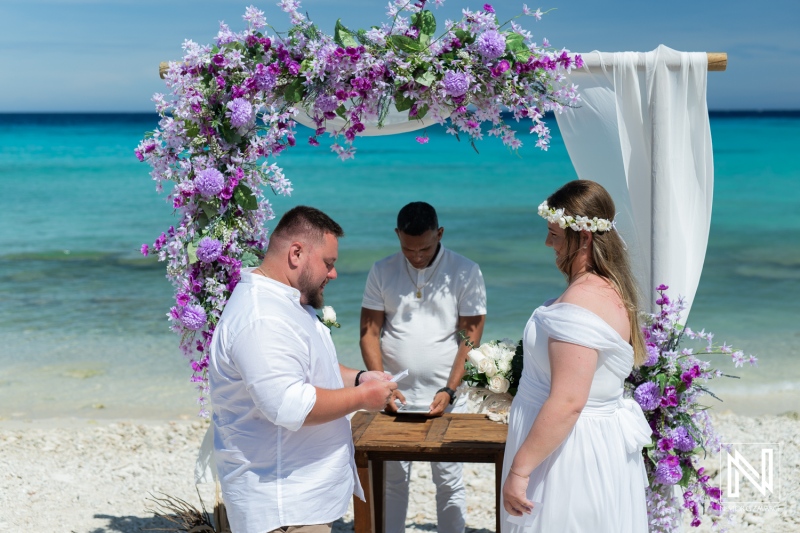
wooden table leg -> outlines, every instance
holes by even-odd
[[[374,516],[373,529],[374,533],[383,533],[385,521],[385,462],[382,460],[376,460],[372,459],[372,469],[371,467],[373,488],[373,518]]]
[[[504,451],[500,450],[498,453],[495,460],[496,494],[496,533],[500,533],[501,529],[502,490],[502,473],[504,457]]]
[[[353,497],[354,507],[354,533],[372,533],[374,529],[373,516],[374,518],[373,507],[374,502],[370,462],[366,452],[356,452],[355,457],[358,476],[365,496],[366,502],[362,501],[356,496]]]

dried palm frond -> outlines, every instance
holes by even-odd
[[[191,504],[179,498],[162,493],[157,496],[152,493],[147,499],[155,504],[155,509],[146,509],[151,513],[175,525],[167,528],[150,528],[149,531],[161,531],[195,533],[216,533],[211,517],[207,511],[198,491],[201,509],[199,510]]]

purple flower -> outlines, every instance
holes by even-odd
[[[682,477],[682,471],[680,467],[680,463],[678,457],[670,455],[658,461],[655,474],[655,482],[664,485],[675,485]]]
[[[254,78],[257,88],[262,91],[267,91],[273,88],[277,80],[277,76],[271,72],[262,64],[257,64]]]
[[[430,139],[426,136],[418,136],[417,135],[416,140],[419,144],[427,144],[429,140]]]
[[[658,347],[653,343],[646,343],[646,350],[648,355],[647,358],[643,364],[643,366],[652,366],[656,364],[659,360],[660,354]]]
[[[672,432],[671,437],[674,442],[674,445],[677,450],[684,452],[692,451],[696,446],[695,440],[689,433],[686,428],[682,426],[677,426]]]
[[[489,30],[479,35],[475,42],[480,55],[489,60],[496,59],[504,54],[506,42],[503,35],[494,30]]]
[[[505,72],[510,69],[510,63],[506,60],[502,60],[494,67],[490,69],[491,75],[494,77],[499,77]]]
[[[458,97],[466,94],[469,88],[468,76],[464,73],[455,72],[451,71],[447,71],[443,79],[444,90],[449,95],[453,97]]]
[[[237,128],[249,125],[252,121],[254,116],[253,107],[250,102],[243,98],[236,98],[226,105],[228,110],[226,114],[230,119],[231,125]]]
[[[190,296],[188,294],[181,292],[176,295],[176,303],[182,307],[184,307],[188,304],[190,300]]]
[[[204,196],[209,197],[217,195],[224,187],[224,178],[221,172],[214,168],[207,168],[198,173],[194,180],[194,184],[197,191]]]
[[[144,256],[148,256],[149,252],[149,248],[147,244],[142,244],[141,249],[141,254]]]
[[[658,291],[665,291],[669,289],[669,288],[667,285],[661,284],[655,289]]]
[[[644,411],[651,411],[655,409],[659,406],[659,400],[660,392],[658,384],[653,382],[645,382],[637,387],[634,393],[634,398]]]
[[[308,140],[308,144],[312,146],[319,146],[320,143],[313,137],[309,137]]]
[[[212,263],[222,254],[222,245],[220,241],[209,237],[203,237],[200,241],[197,248],[196,253],[199,260],[205,263]]]
[[[488,4],[484,4],[483,9],[485,12],[489,13],[494,14],[495,12],[494,8],[489,4],[487,3]]]
[[[182,324],[189,330],[200,330],[206,325],[207,317],[205,310],[200,305],[189,305],[184,307],[180,318]]]
[[[674,443],[673,439],[669,438],[663,438],[658,440],[657,445],[658,449],[665,452],[672,450],[674,447]]]
[[[666,386],[664,392],[664,393],[660,400],[661,407],[673,407],[678,405],[678,398],[676,388],[673,386]]]
[[[334,96],[323,95],[316,98],[315,104],[318,109],[323,112],[334,112],[338,108],[339,104],[338,99]]]

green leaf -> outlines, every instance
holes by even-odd
[[[512,33],[506,33],[506,50],[513,52],[519,52],[528,51],[528,47],[526,45],[524,41],[524,37],[518,33]]]
[[[200,129],[198,124],[193,123],[189,123],[186,129],[186,133],[187,137],[192,138],[196,137],[199,133]]]
[[[253,193],[251,189],[241,182],[236,188],[233,195],[236,202],[242,209],[251,211],[257,209],[258,205],[256,196]]]
[[[343,48],[350,47],[357,47],[358,45],[355,35],[352,31],[348,29],[341,23],[341,19],[337,19],[334,32],[334,42]]]
[[[462,45],[470,44],[474,42],[475,38],[474,36],[465,30],[458,29],[454,31],[455,36],[461,41]]]
[[[395,106],[398,112],[410,110],[415,102],[412,98],[407,98],[401,93],[395,93]]]
[[[414,26],[419,30],[421,35],[433,36],[436,31],[436,23],[435,18],[432,12],[428,10],[424,10],[412,16],[411,21],[413,26]]]
[[[285,100],[289,103],[296,103],[301,101],[303,97],[305,87],[304,89],[303,83],[301,78],[296,78],[284,88],[284,96]]]
[[[195,264],[198,260],[196,253],[197,247],[195,242],[190,242],[186,248],[189,261],[189,264]]]
[[[256,255],[250,252],[244,252],[240,259],[242,263],[242,267],[254,267],[259,265],[261,261]]]
[[[346,120],[346,112],[347,110],[344,104],[340,104],[336,109],[335,112],[339,117]]]
[[[415,81],[419,84],[424,86],[429,87],[436,81],[436,76],[434,72],[428,71],[424,71],[420,76],[415,77]]]
[[[201,202],[200,206],[207,219],[210,220],[214,218],[218,213],[218,209],[214,206],[206,202]]]
[[[393,45],[403,51],[409,53],[413,53],[422,51],[423,47],[420,42],[407,36],[403,35],[392,35],[390,39]]]
[[[413,118],[419,119],[423,119],[426,115],[429,109],[429,107],[427,104],[423,104],[417,108],[417,115]]]

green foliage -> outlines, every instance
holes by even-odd
[[[249,187],[243,183],[239,183],[234,191],[233,196],[237,204],[244,210],[255,210],[258,206],[257,198]]]
[[[391,43],[397,48],[407,53],[417,53],[422,51],[425,47],[420,41],[404,35],[392,35],[390,38]]]
[[[334,42],[343,48],[350,47],[357,47],[358,45],[355,33],[347,28],[341,23],[341,19],[337,19],[334,32]]]
[[[432,12],[427,10],[424,10],[412,16],[411,21],[412,25],[420,31],[420,35],[425,35],[429,37],[434,36],[436,29],[436,23],[435,18]]]
[[[284,90],[284,97],[286,101],[293,104],[299,102],[303,99],[305,88],[303,84],[303,80],[300,78],[295,78],[291,83],[287,84]]]

